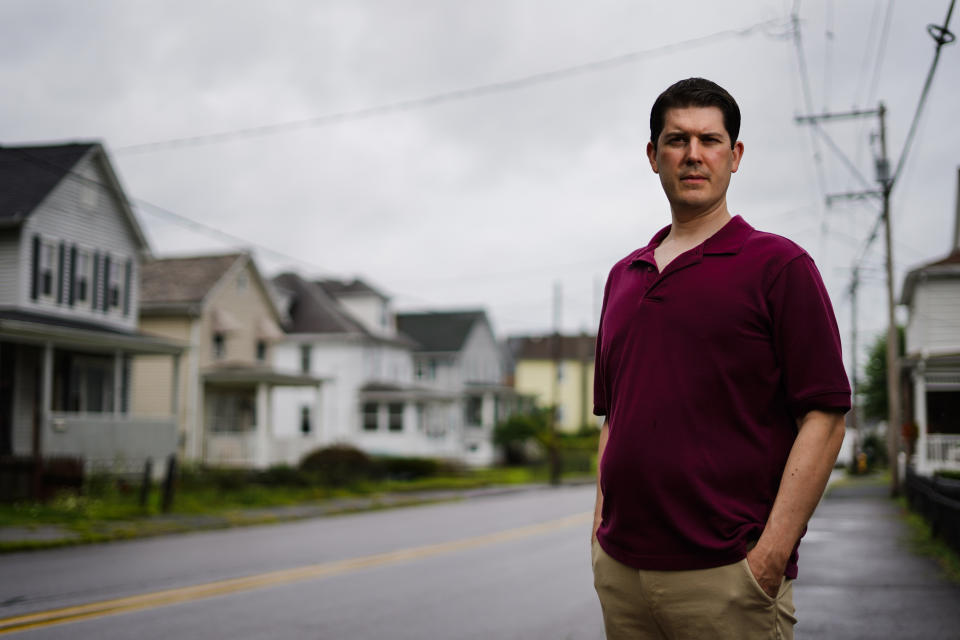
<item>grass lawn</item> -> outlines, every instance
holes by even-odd
[[[0,552],[120,539],[207,528],[267,523],[295,517],[260,511],[273,507],[344,504],[331,509],[328,513],[383,508],[387,504],[380,498],[387,494],[393,496],[390,505],[409,505],[429,501],[429,497],[417,496],[415,492],[465,489],[546,482],[547,470],[523,467],[466,470],[455,475],[360,483],[341,488],[238,482],[181,481],[176,492],[170,515],[161,513],[161,488],[155,484],[145,508],[139,505],[140,487],[102,478],[91,481],[83,494],[63,493],[46,503],[26,502],[0,505],[0,526],[34,529],[52,525],[67,531],[72,539],[0,542]],[[345,498],[368,498],[368,501],[335,501]]]

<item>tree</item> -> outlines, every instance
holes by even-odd
[[[549,439],[549,409],[536,408],[527,413],[520,413],[514,414],[504,421],[495,426],[493,437],[494,444],[503,448],[505,461],[509,465],[525,464],[529,462],[529,448],[531,443],[535,442],[545,448]]]
[[[886,330],[876,337],[870,348],[867,362],[865,368],[865,380],[859,390],[863,397],[863,408],[865,416],[869,419],[886,420],[888,416],[887,355],[887,339]],[[904,327],[898,327],[899,343],[899,356],[904,355]]]

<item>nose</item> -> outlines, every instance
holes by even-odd
[[[687,163],[692,164],[700,163],[702,160],[702,145],[696,137],[691,137],[691,138],[687,146],[687,151],[685,159]]]

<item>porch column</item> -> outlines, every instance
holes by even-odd
[[[254,465],[259,468],[269,467],[270,454],[269,450],[270,444],[270,431],[269,427],[270,413],[270,397],[269,386],[265,383],[258,383],[256,394],[256,425],[255,438]]]
[[[115,350],[113,356],[113,403],[112,412],[115,417],[119,417],[123,403],[121,397],[123,390],[122,380],[123,372],[123,356],[121,351]]]
[[[915,467],[918,473],[926,474],[929,464],[927,443],[928,437],[926,390],[925,363],[922,359],[913,371],[914,391],[913,405],[914,409],[914,414],[913,418],[918,430]]]
[[[492,428],[496,423],[494,392],[487,392],[482,396],[481,415],[481,423],[484,428]]]
[[[43,349],[41,376],[40,403],[39,410],[40,424],[36,426],[33,436],[33,456],[38,459],[42,457],[43,449],[43,434],[50,426],[52,406],[53,362],[54,349],[52,342],[45,342]]]
[[[170,411],[173,416],[179,432],[180,428],[180,413],[179,409],[180,405],[180,364],[181,356],[177,354],[173,356],[173,364],[171,380],[171,398]]]

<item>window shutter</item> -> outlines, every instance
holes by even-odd
[[[90,285],[90,289],[91,309],[95,310],[98,309],[100,276],[100,256],[99,252],[95,252],[93,256],[93,276]]]
[[[125,267],[125,278],[123,296],[123,312],[124,316],[129,316],[130,312],[130,304],[132,292],[132,275],[133,267],[131,258],[126,260]]]
[[[39,288],[40,284],[39,279],[39,269],[41,245],[41,240],[39,235],[34,235],[32,241],[31,297],[32,300],[37,300],[39,295]]]
[[[109,310],[110,298],[110,281],[111,259],[109,254],[105,254],[103,258],[102,281],[102,292],[101,296],[102,310],[105,314]]]
[[[56,287],[57,287],[56,300],[58,305],[63,303],[65,266],[66,250],[64,242],[60,242],[58,249],[58,267]]]
[[[69,265],[67,285],[67,298],[69,307],[73,307],[75,303],[75,288],[76,272],[77,250],[76,245],[72,245],[70,249],[69,260]]]

